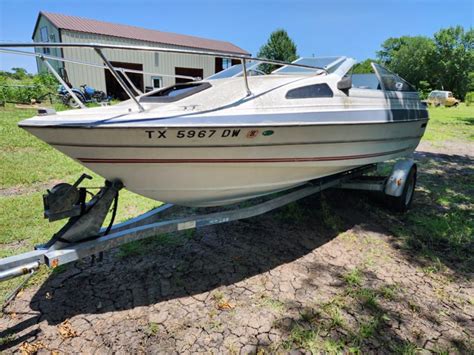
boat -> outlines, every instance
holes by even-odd
[[[426,106],[420,101],[417,91],[403,79],[376,63],[372,64],[373,74],[351,74],[356,60],[345,56],[300,58],[290,63],[238,56],[242,63],[205,79],[175,85],[140,95],[134,95],[128,100],[116,105],[58,112],[51,110],[40,110],[37,116],[21,121],[19,126],[109,181],[120,179],[128,190],[156,200],[179,205],[197,207],[221,206],[296,187],[314,179],[337,174],[358,167],[410,155],[415,150],[423,135],[429,118]],[[277,69],[266,75],[259,69],[262,63],[280,64]]]

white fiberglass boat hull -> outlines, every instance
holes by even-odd
[[[23,125],[27,130],[108,180],[120,179],[127,189],[150,198],[175,204],[191,206],[214,206],[232,203],[269,193],[290,188],[314,179],[348,170],[355,167],[396,158],[413,152],[425,130],[426,120],[414,120],[405,122],[374,123],[353,125],[349,124],[251,127],[177,127],[170,128],[160,127],[118,128],[38,127]]]

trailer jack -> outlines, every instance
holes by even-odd
[[[37,245],[34,251],[4,259],[0,259],[0,281],[31,273],[38,269],[40,264],[45,263],[45,254],[51,251],[61,249],[66,246],[96,239],[109,233],[115,217],[118,203],[119,191],[124,185],[119,181],[106,181],[104,186],[86,202],[87,189],[79,186],[84,179],[92,179],[84,173],[74,184],[60,183],[49,190],[43,195],[44,215],[50,222],[62,219],[69,218],[68,222],[44,244]],[[114,202],[110,226],[105,229],[101,228],[111,207]]]

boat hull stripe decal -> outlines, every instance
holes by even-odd
[[[268,163],[291,162],[329,161],[350,160],[368,158],[389,155],[403,152],[409,149],[409,146],[407,148],[391,151],[358,155],[319,157],[307,157],[301,158],[297,157],[293,158],[254,158],[232,159],[121,159],[115,158],[111,159],[93,158],[76,158],[83,163],[104,164],[165,164],[169,163],[173,164],[186,163]]]

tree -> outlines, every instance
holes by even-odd
[[[377,52],[377,56],[380,61],[384,65],[389,66],[393,59],[393,58],[404,44],[407,37],[401,37],[399,38],[389,38],[382,43],[382,49]]]
[[[468,87],[467,89],[469,92],[474,91],[474,71],[473,71],[468,74]]]
[[[474,70],[474,29],[466,31],[460,26],[440,30],[431,38],[417,36],[413,37],[407,36],[396,38],[390,38],[383,42],[381,50],[377,52],[377,56],[381,63],[389,69],[398,74],[424,92],[430,88],[453,91],[455,96],[463,98],[472,85],[470,73]]]
[[[367,59],[355,65],[353,70],[353,74],[365,74],[374,73],[374,71],[371,64],[373,62],[377,62],[376,60],[372,59]]]
[[[422,80],[418,83],[418,89],[420,96],[422,99],[426,99],[432,90],[431,84],[429,82]]]
[[[12,76],[14,79],[21,80],[25,79],[29,76],[27,71],[23,68],[22,68],[14,67],[16,68],[11,68],[11,69],[13,72]]]
[[[435,78],[433,76],[433,58],[435,51],[435,47],[433,41],[429,38],[421,36],[405,36],[398,38],[390,38],[383,42],[381,50],[377,52],[377,56],[382,65],[393,71],[420,89],[420,82],[424,81],[434,85]]]
[[[271,33],[269,39],[266,44],[261,47],[257,55],[259,57],[269,59],[291,62],[297,59],[297,49],[296,45],[284,29],[278,29]],[[278,66],[270,64],[262,64],[260,67],[265,73],[269,73],[276,69]]]
[[[460,26],[456,26],[441,30],[434,34],[434,43],[435,47],[434,62],[434,66],[436,73],[436,81],[437,87],[452,91],[458,97],[463,98],[469,89],[470,83],[469,73],[474,71],[474,28],[466,31]]]

